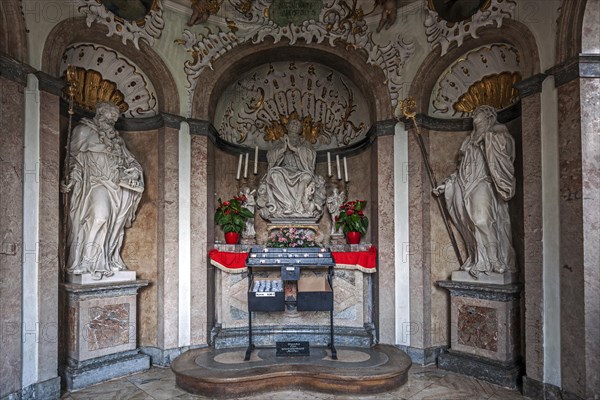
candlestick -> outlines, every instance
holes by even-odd
[[[345,182],[349,182],[348,168],[347,163],[347,158],[345,157],[343,157],[344,170]]]
[[[249,153],[246,153],[245,156],[245,161],[244,174],[244,178],[247,178],[248,171]]]
[[[337,173],[337,179],[339,180],[343,179],[341,177],[341,171],[340,160],[339,155],[336,155],[336,159]]]
[[[327,152],[327,161],[328,173],[328,177],[330,177],[332,176],[331,163],[331,156],[330,152]]]
[[[259,150],[258,146],[255,146],[254,166],[254,171],[252,172],[256,175],[257,174],[258,162],[258,156]]]
[[[241,153],[239,156],[239,159],[237,171],[236,180],[240,180],[241,171],[242,163],[242,159],[243,155]]]

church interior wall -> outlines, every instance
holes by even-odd
[[[542,263],[541,211],[531,208],[541,201],[541,107],[538,94],[522,99],[522,117],[506,123],[517,144],[517,193],[510,205],[514,240],[521,277],[527,287],[522,302],[523,349],[527,375],[533,380],[548,382],[585,398],[581,382],[596,388],[598,341],[589,339],[590,332],[600,334],[597,307],[598,272],[589,267],[597,262],[592,219],[586,219],[586,211],[595,209],[593,179],[579,179],[598,168],[593,132],[598,132],[597,118],[592,116],[600,88],[594,79],[578,79],[558,87],[558,122],[560,157],[560,245],[561,264],[560,284],[560,354],[546,354],[555,350],[544,346],[545,291],[543,279],[547,266]],[[237,156],[217,147],[206,134],[191,135],[189,310],[180,310],[179,239],[179,208],[178,129],[168,126],[144,131],[122,131],[125,142],[143,166],[146,186],[135,223],[126,232],[123,254],[126,263],[152,285],[139,292],[138,342],[141,347],[165,349],[208,344],[215,311],[215,270],[206,262],[210,244],[223,240],[223,233],[212,224],[216,198],[229,199],[244,186],[256,187],[267,166],[260,161],[257,175],[236,181]],[[168,6],[164,9],[165,29],[153,48],[142,42],[140,51],[116,37],[105,37],[105,27],[87,27],[71,2],[53,2],[55,9],[43,2],[25,1],[22,11],[14,0],[0,3],[3,17],[17,13],[28,28],[27,44],[21,40],[25,33],[18,17],[17,29],[9,29],[5,19],[0,19],[0,51],[58,78],[61,57],[67,45],[80,41],[102,44],[128,55],[148,75],[157,88],[160,111],[185,117],[189,106],[192,116],[210,122],[219,88],[253,63],[236,63],[236,59],[222,58],[199,79],[199,87],[210,84],[211,91],[197,90],[191,100],[182,63],[190,55],[173,41],[180,38],[187,18]],[[481,44],[502,42],[516,45],[522,58],[524,80],[578,54],[577,41],[583,52],[598,53],[599,24],[591,20],[600,2],[588,0],[588,13],[583,16],[584,0],[576,0],[571,8],[557,0],[518,2],[514,20],[505,20],[502,29],[482,28],[478,39],[467,38],[461,47],[451,46],[447,55],[431,48],[422,32],[423,8],[415,2],[398,18],[407,23],[384,34],[397,36],[399,31],[415,43],[415,51],[404,69],[405,81],[400,97],[415,95],[419,110],[429,110],[431,91],[439,75],[455,60]],[[449,298],[435,283],[448,277],[458,267],[430,189],[413,131],[408,132],[409,179],[410,303],[410,347],[423,350],[449,346]],[[379,325],[380,340],[396,344],[398,335],[395,314],[395,255],[393,223],[393,175],[405,173],[393,168],[393,136],[377,137],[369,149],[349,156],[350,183],[331,179],[327,183],[348,191],[350,199],[367,200],[371,225],[364,240],[380,247],[379,273],[375,279],[377,304],[374,313]],[[19,247],[23,229],[23,183],[28,174],[23,165],[23,136],[1,134],[2,174],[1,275],[13,278],[0,280],[2,340],[8,340],[0,351],[0,375],[7,378],[0,391],[0,398],[21,388],[21,341],[22,255]],[[342,66],[370,99],[375,122],[391,118],[391,103],[380,71],[364,64],[364,55],[338,47],[328,48],[324,45],[314,53],[330,53],[331,66],[346,56],[349,61]],[[468,131],[423,130],[438,182],[455,170],[457,150]],[[25,117],[23,109],[25,85],[0,76],[1,96],[0,124],[5,132],[24,132]],[[39,380],[50,379],[53,361],[51,346],[40,352]],[[58,98],[42,90],[42,115],[56,111]],[[57,286],[40,279],[40,314],[44,309],[44,295],[53,296]],[[57,121],[46,119],[40,131],[40,139],[52,141]],[[241,48],[236,58],[273,45],[267,42]],[[60,213],[56,210],[48,214],[46,237],[50,237]],[[555,379],[543,368],[547,359],[563,368]],[[294,48],[279,42],[284,58],[294,57]],[[190,319],[187,333],[180,332],[183,315]],[[319,162],[316,173],[326,176],[326,164]],[[583,19],[584,40],[577,30],[578,18]],[[55,203],[55,198],[40,199],[44,208]],[[591,194],[589,198],[577,198],[583,186]],[[259,218],[256,231],[264,231],[266,223]],[[321,230],[330,224],[326,215],[321,221]],[[63,132],[66,128],[64,116],[59,124]],[[310,49],[301,42],[297,48]],[[55,188],[45,193],[56,194]]]

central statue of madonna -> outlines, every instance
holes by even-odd
[[[316,152],[302,137],[302,123],[297,119],[290,119],[286,126],[287,133],[267,152],[268,168],[266,175],[260,181],[256,203],[261,217],[269,221],[301,219],[315,222],[321,217],[326,199],[325,181],[323,177],[315,174]]]

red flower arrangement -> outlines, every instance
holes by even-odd
[[[368,227],[368,219],[363,211],[368,201],[360,200],[355,200],[344,203],[340,207],[340,212],[338,216],[336,216],[336,231],[341,227],[344,233],[353,232],[359,232],[364,236]]]
[[[245,226],[246,220],[255,216],[249,209],[242,207],[247,200],[245,195],[240,196],[234,196],[234,198],[227,201],[222,201],[221,198],[218,199],[219,205],[216,210],[214,219],[216,224],[222,227],[224,233],[234,232],[237,233],[241,233]]]

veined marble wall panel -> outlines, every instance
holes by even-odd
[[[208,230],[209,219],[214,215],[212,210],[208,210],[208,194],[213,192],[208,187],[208,136],[192,135],[191,150],[191,269],[191,345],[199,345],[206,344],[209,336],[207,295],[208,289],[208,259],[207,244],[209,239]]]
[[[0,123],[2,130],[0,137],[0,213],[2,220],[0,227],[0,366],[0,398],[21,389],[21,378],[22,318],[21,314],[22,298],[22,242],[23,227],[22,223],[23,209],[23,146],[24,118],[23,114],[24,94],[24,87],[0,76]]]
[[[430,346],[450,346],[450,333],[448,325],[450,300],[447,290],[437,286],[436,281],[450,279],[452,271],[458,270],[460,266],[455,254],[436,201],[431,192],[428,180],[424,188],[424,195],[430,197],[429,217],[430,221],[430,238],[426,248],[422,249],[429,257],[431,272],[430,288],[431,302],[431,341]],[[469,132],[448,132],[430,131],[429,138],[429,155],[431,166],[440,185],[449,175],[456,171],[458,154],[461,145]],[[455,237],[459,246],[463,259],[466,259],[466,251],[458,232],[454,231]]]
[[[558,107],[560,162],[560,228],[561,246],[560,251],[561,276],[561,343],[562,389],[585,398],[585,382],[586,378],[585,363],[586,358],[585,349],[586,338],[585,325],[585,274],[583,228],[582,174],[581,109],[579,80],[575,79],[558,88]]]
[[[539,93],[521,98],[522,114],[522,152],[528,156],[523,160],[523,187],[525,188],[523,201],[526,212],[524,216],[524,222],[525,230],[523,240],[525,254],[523,267],[525,307],[525,344],[523,353],[527,361],[526,368],[527,377],[541,382],[544,381],[544,338],[543,334],[544,310],[543,267],[542,256],[542,209],[540,205],[542,201],[542,158],[541,109],[541,99]]]
[[[59,246],[58,242],[59,228],[59,194],[58,187],[60,163],[59,112],[59,97],[42,91],[40,95],[40,137],[39,184],[40,195],[39,208],[39,230],[38,289],[38,318],[40,328],[38,350],[38,383],[57,377],[58,357],[58,256]]]
[[[409,181],[409,218],[410,224],[409,243],[402,251],[410,254],[410,323],[401,334],[409,337],[410,346],[418,348],[425,348],[430,346],[431,342],[427,332],[430,332],[430,325],[431,321],[429,317],[431,306],[430,292],[431,288],[431,266],[422,249],[429,244],[429,227],[430,186],[423,163],[422,158],[413,128],[409,128],[408,139],[408,154],[407,177]],[[429,138],[429,131],[421,128],[421,133],[425,138]]]
[[[178,301],[179,285],[178,277],[179,257],[179,229],[178,225],[179,215],[179,169],[178,156],[179,152],[178,129],[166,127],[159,130],[159,192],[158,227],[159,235],[158,258],[158,342],[158,346],[163,349],[178,348],[178,321],[179,305]]]
[[[129,269],[136,271],[137,279],[149,279],[153,283],[139,292],[138,301],[138,346],[157,346],[157,287],[158,271],[157,267],[158,257],[158,187],[159,165],[158,146],[158,131],[145,131],[143,132],[123,132],[122,136],[128,148],[132,152],[143,168],[144,174],[145,189],[136,214],[136,219],[132,224],[131,228],[125,230],[125,237],[122,252],[123,258]]]
[[[376,217],[371,214],[371,224],[372,241],[378,248],[378,268],[375,286],[375,299],[377,303],[375,312],[380,343],[395,344],[396,339],[395,302],[395,239],[394,220],[395,216],[394,205],[394,146],[393,135],[378,136],[373,145],[371,155],[371,185],[374,195],[372,199],[372,210],[377,213]],[[392,124],[392,134],[394,128]]]
[[[600,357],[600,304],[600,242],[599,238],[600,226],[600,118],[600,79],[581,79],[581,98],[582,108],[581,119],[582,141],[583,204],[585,214],[583,224],[584,257],[585,279],[584,283],[585,303],[586,357],[585,359],[587,396],[598,395],[600,391]],[[599,8],[597,0],[595,10]]]

